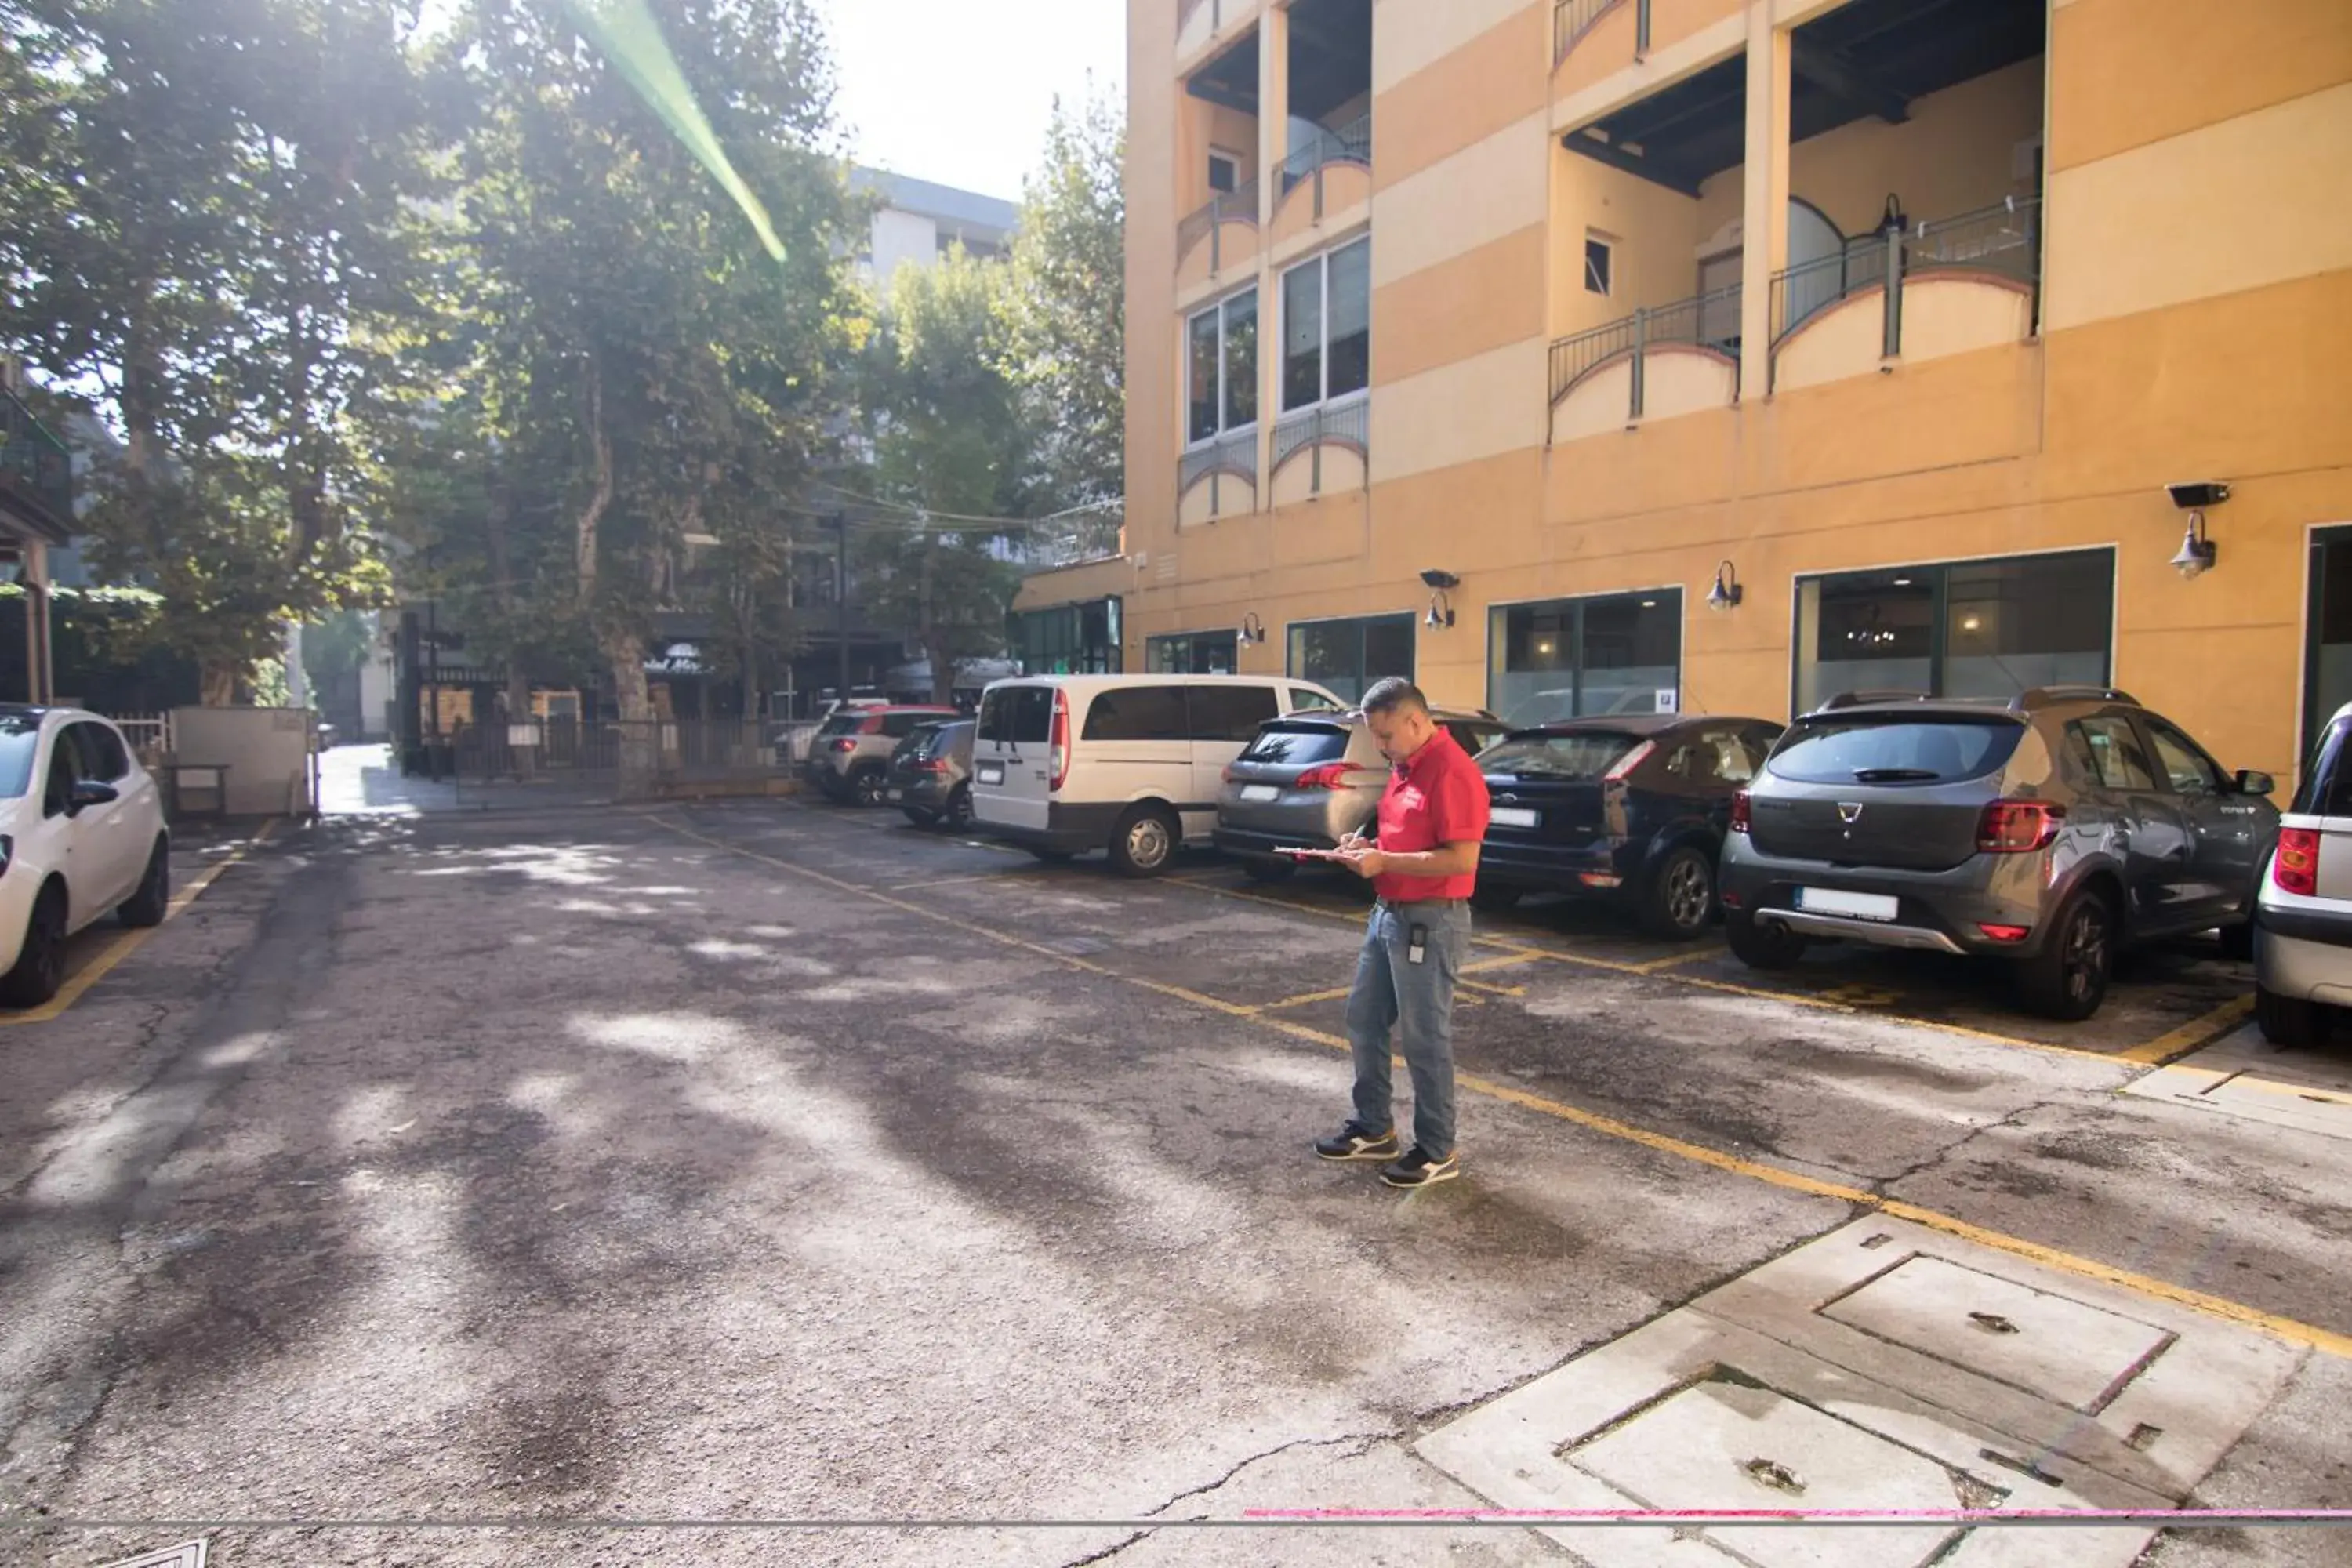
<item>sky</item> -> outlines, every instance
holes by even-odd
[[[1126,0],[814,0],[827,25],[839,80],[836,113],[847,130],[857,163],[1007,199],[1019,199],[1024,176],[1039,159],[1055,94],[1075,105],[1094,90],[1124,97]]]

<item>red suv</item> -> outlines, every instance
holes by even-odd
[[[845,710],[825,720],[814,737],[803,770],[803,778],[837,802],[866,806],[880,805],[887,795],[888,764],[895,747],[919,725],[964,717],[955,707],[892,705]]]

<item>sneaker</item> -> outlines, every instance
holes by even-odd
[[[1380,1180],[1392,1187],[1412,1189],[1454,1179],[1460,1174],[1458,1154],[1450,1154],[1441,1159],[1433,1158],[1417,1144],[1409,1153],[1379,1171]]]
[[[1399,1152],[1400,1143],[1394,1131],[1376,1131],[1352,1121],[1348,1122],[1334,1135],[1317,1140],[1312,1147],[1319,1158],[1335,1161],[1393,1160]]]

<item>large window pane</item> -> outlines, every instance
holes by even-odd
[[[1187,378],[1188,384],[1188,411],[1187,439],[1195,442],[1213,437],[1218,428],[1219,394],[1219,349],[1218,313],[1213,310],[1192,317],[1188,325]]]
[[[2034,687],[2071,683],[2101,684],[2107,679],[2113,562],[2107,552],[2000,562],[1957,563],[1947,569],[1946,652],[1937,694],[2007,698]]]
[[[1414,671],[1415,627],[1412,616],[1381,617],[1365,623],[1362,681],[1366,689],[1378,680],[1393,676],[1412,679]]]
[[[1237,636],[1232,631],[1163,636],[1150,638],[1147,644],[1147,673],[1224,675],[1235,673]]]
[[[1227,301],[1224,306],[1224,428],[1230,430],[1251,425],[1256,417],[1256,386],[1257,297],[1254,289]]]
[[[1197,686],[1187,689],[1192,736],[1194,740],[1246,742],[1255,738],[1261,724],[1276,718],[1278,710],[1272,685],[1247,685],[1244,686]]]
[[[1189,738],[1189,720],[1184,689],[1181,686],[1134,686],[1113,688],[1097,693],[1088,709],[1080,738],[1087,741],[1182,741]]]
[[[1414,618],[1406,614],[1293,625],[1288,633],[1288,673],[1295,678],[1314,681],[1349,703],[1359,701],[1372,681],[1392,675],[1413,679]]]
[[[1488,707],[1513,725],[1529,725],[1585,715],[1671,711],[1678,708],[1682,596],[1678,588],[1651,592],[1497,607],[1492,614]]]
[[[1366,388],[1369,379],[1370,268],[1370,241],[1366,238],[1333,253],[1329,262],[1328,313],[1329,318],[1326,396],[1335,398]]]
[[[1902,572],[1852,574],[1808,581],[1801,585],[1800,607],[1801,657],[1798,708],[1808,711],[1838,692],[1868,689],[1926,692],[1931,690],[1937,571],[1928,568]]]
[[[1322,398],[1322,348],[1323,333],[1322,263],[1319,258],[1292,269],[1285,277],[1283,286],[1283,407],[1290,409],[1311,405]]]
[[[2332,531],[2317,537],[2312,547],[2310,566],[2315,603],[2311,606],[2307,676],[2312,689],[2305,711],[2306,752],[2337,710],[2352,700],[2352,533]]]

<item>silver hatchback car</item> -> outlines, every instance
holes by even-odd
[[[1360,711],[1294,714],[1264,723],[1248,747],[1225,769],[1217,805],[1216,846],[1237,858],[1247,875],[1260,881],[1278,880],[1294,873],[1297,864],[1280,852],[1291,848],[1328,848],[1371,821],[1391,772]],[[1434,708],[1432,716],[1473,756],[1501,738],[1506,727],[1486,711]]]
[[[2327,1040],[2340,1010],[2352,1005],[2352,704],[2332,716],[2304,770],[2298,789],[2282,821],[2277,843],[2261,883],[2255,916],[2254,951],[2258,1026],[2268,1040],[2282,1047],[2311,1047]]]

